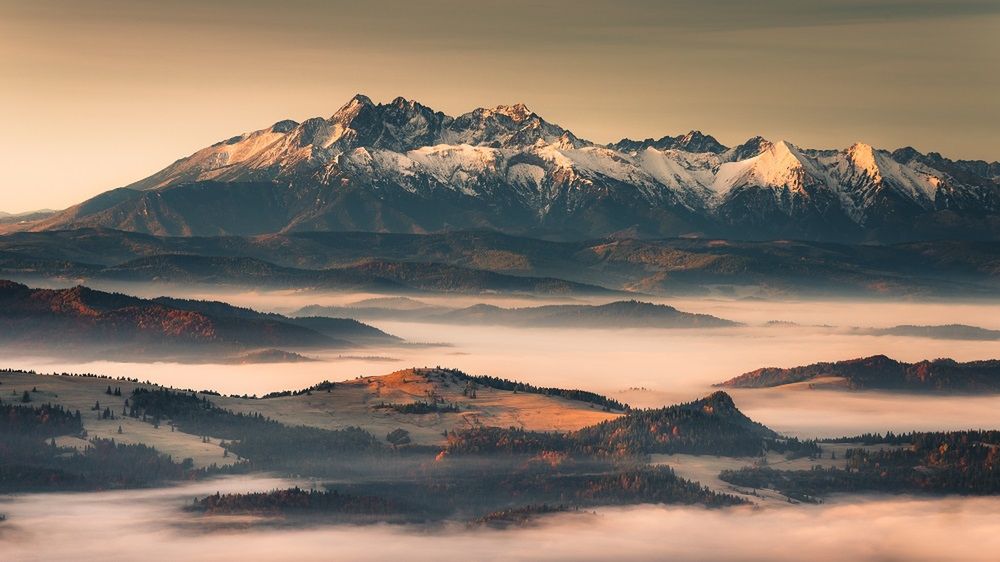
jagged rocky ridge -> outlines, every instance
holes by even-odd
[[[268,128],[232,137],[181,159],[149,177],[33,223],[14,227],[38,230],[100,226],[160,234],[189,235],[248,234],[311,230],[423,232],[486,227],[513,233],[585,238],[622,234],[637,236],[703,235],[755,239],[786,238],[893,241],[938,238],[995,239],[1000,230],[1000,162],[956,161],[906,148],[890,152],[859,143],[842,150],[816,150],[756,137],[730,148],[697,131],[681,136],[597,145],[547,121],[520,104],[478,109],[454,118],[402,97],[381,105],[359,94],[328,118],[279,122]]]

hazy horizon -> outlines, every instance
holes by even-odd
[[[910,145],[960,160],[1000,158],[996,99],[1000,45],[995,29],[1000,19],[1000,4],[978,0],[946,3],[885,1],[800,3],[776,0],[756,4],[630,1],[611,8],[598,2],[505,3],[501,6],[440,1],[416,4],[392,1],[376,7],[369,4],[297,2],[280,7],[266,2],[75,2],[44,0],[30,3],[0,2],[0,67],[10,84],[0,95],[11,134],[3,152],[8,174],[0,198],[1,211],[17,212],[69,206],[101,192],[133,182],[198,149],[241,132],[263,128],[279,120],[330,115],[358,91],[384,103],[400,95],[455,116],[481,106],[523,102],[545,118],[595,142],[674,135],[697,128],[732,146],[756,134],[813,148],[843,148],[859,140],[888,149]]]
[[[270,364],[178,363],[167,361],[98,361],[10,354],[6,366],[43,372],[85,372],[144,380],[181,389],[204,389],[238,395],[302,389],[326,380],[343,381],[362,376],[377,376],[412,367],[448,367],[479,375],[490,375],[539,385],[595,391],[638,407],[660,407],[693,400],[717,390],[712,385],[760,367],[793,367],[823,361],[836,361],[881,354],[907,362],[946,357],[961,361],[994,359],[997,342],[854,334],[849,327],[886,327],[899,324],[944,324],[961,322],[999,330],[1000,307],[977,303],[899,303],[864,300],[816,301],[749,301],[706,298],[664,299],[653,299],[684,311],[710,314],[744,323],[740,327],[695,329],[627,328],[561,328],[427,323],[397,320],[365,320],[368,324],[404,339],[404,345],[371,345],[358,349],[298,350],[319,362]],[[728,389],[740,410],[779,432],[804,438],[831,437],[878,431],[950,430],[1000,426],[1000,397],[991,394],[946,396],[882,392],[808,391],[777,388],[758,390]],[[308,304],[346,304],[369,294],[276,292],[190,293],[174,290],[176,296],[223,301],[260,310],[286,313]],[[519,302],[468,296],[441,296],[425,299],[438,305],[486,302],[515,305]],[[159,290],[133,287],[131,292],[153,297]],[[794,324],[765,326],[772,319]]]

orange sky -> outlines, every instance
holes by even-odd
[[[401,94],[453,115],[481,106],[522,101],[544,117],[596,142],[704,130],[730,146],[756,134],[809,147],[843,147],[860,140],[889,149],[907,145],[957,158],[1000,159],[1000,2],[979,0],[940,2],[921,0],[763,0],[759,2],[674,0],[456,2],[446,0],[345,2],[312,0],[259,1],[0,0],[0,110],[5,128],[1,153],[0,210],[13,212],[45,207],[62,208],[105,190],[134,181],[210,143],[284,119],[329,115],[357,91],[383,102]]]

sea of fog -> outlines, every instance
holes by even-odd
[[[410,561],[523,560],[579,561],[630,560],[825,562],[842,560],[932,562],[951,560],[994,561],[1000,545],[995,514],[1000,513],[1000,498],[837,497],[823,505],[709,510],[704,508],[654,505],[603,509],[545,517],[530,527],[507,530],[469,529],[458,523],[441,527],[401,526],[229,527],[215,528],[181,508],[195,497],[220,491],[245,491],[289,486],[294,483],[271,478],[240,477],[163,489],[65,494],[32,494],[16,496],[0,503],[10,520],[0,524],[0,558],[11,560],[47,560],[105,561],[122,559],[211,561],[218,560],[406,560]]]
[[[34,357],[7,357],[1,366],[35,369],[42,372],[85,372],[132,377],[181,388],[210,389],[229,394],[261,394],[278,390],[303,388],[323,380],[344,380],[363,375],[378,375],[413,366],[442,366],[525,381],[538,385],[580,388],[605,393],[644,408],[692,400],[713,391],[712,384],[763,366],[788,367],[820,361],[833,361],[882,353],[906,362],[947,356],[962,361],[1000,357],[1000,342],[951,340],[850,334],[851,327],[886,327],[901,324],[968,324],[1000,330],[1000,304],[845,301],[759,301],[675,299],[661,301],[685,311],[711,314],[745,323],[743,327],[716,329],[582,329],[444,325],[394,321],[372,321],[373,325],[406,339],[407,345],[369,348],[312,355],[324,361],[309,363],[241,365],[156,363],[74,362]],[[836,436],[865,432],[1000,427],[1000,398],[993,396],[944,397],[831,391],[773,389],[731,391],[739,407],[752,417],[782,432],[803,437]],[[186,296],[216,299],[263,310],[287,313],[309,304],[340,305],[373,295],[297,293],[244,293],[218,294],[198,292]],[[545,303],[539,300],[471,297],[419,297],[437,305],[465,306],[486,300],[502,306],[532,306]]]
[[[631,559],[783,561],[877,560],[884,561],[996,560],[1000,545],[996,514],[1000,512],[1000,498],[835,497],[823,505],[710,510],[702,508],[652,505],[546,517],[530,528],[502,531],[450,526],[430,528],[380,525],[300,528],[232,526],[211,530],[181,508],[194,497],[220,491],[268,490],[294,484],[281,479],[239,477],[153,490],[19,495],[0,499],[0,512],[9,516],[0,526],[0,560],[108,560],[139,557],[150,560],[231,560],[264,558],[278,560],[588,560]],[[2,366],[132,377],[178,387],[256,394],[366,375],[377,375],[412,366],[445,366],[545,385],[590,389],[616,396],[636,406],[656,406],[691,400],[712,391],[712,384],[761,366],[789,366],[882,353],[904,361],[941,357],[969,360],[1000,357],[1000,343],[851,335],[849,327],[961,323],[1000,329],[1000,305],[867,302],[775,302],[686,299],[663,301],[686,311],[708,313],[746,323],[744,327],[710,330],[624,329],[548,329],[385,322],[371,324],[406,339],[409,344],[322,354],[322,362],[260,365],[78,363],[34,357],[5,357]],[[992,396],[925,396],[809,390],[732,390],[737,405],[750,416],[782,432],[805,437],[846,435],[870,431],[900,431],[981,427],[1000,428],[1000,398]],[[289,312],[307,304],[344,304],[370,295],[262,294],[223,294],[191,294],[264,310]],[[432,299],[428,302],[458,306],[482,302],[482,298]],[[542,304],[537,300],[492,299],[496,305],[519,306]],[[771,319],[790,323],[765,326]]]

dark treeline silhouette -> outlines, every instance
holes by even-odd
[[[889,431],[884,434],[876,432],[865,433],[852,436],[846,436],[835,438],[825,438],[820,440],[820,442],[829,443],[855,443],[867,445],[882,444],[890,444],[895,445],[912,443],[915,436],[921,432],[900,433],[898,434]]]
[[[310,387],[298,390],[290,390],[278,391],[265,394],[260,398],[265,399],[293,396],[308,395],[314,392],[329,392],[336,387],[336,383],[324,380],[324,381]]]
[[[456,404],[420,401],[409,403],[389,403],[381,402],[373,407],[376,409],[390,409],[396,412],[404,414],[418,414],[416,415],[435,413],[452,413],[459,412],[461,408]]]
[[[71,412],[59,405],[44,404],[36,406],[19,405],[7,403],[0,403],[0,435],[17,435],[24,437],[44,439],[64,435],[79,435],[83,430],[80,411]]]
[[[539,516],[570,511],[566,505],[551,505],[543,503],[503,509],[488,513],[472,521],[469,526],[484,526],[496,528],[506,528],[512,526],[523,526]]]
[[[190,510],[209,514],[256,514],[260,515],[277,514],[308,514],[312,516],[319,514],[345,514],[383,516],[392,512],[392,505],[384,499],[372,496],[357,496],[344,494],[334,491],[304,490],[298,487],[289,489],[237,494],[217,494],[194,500]]]
[[[32,375],[57,376],[88,378],[102,379],[114,381],[120,381],[138,383],[139,379],[135,378],[119,377],[114,377],[106,375],[102,375],[91,373],[76,373],[62,372],[40,373],[34,370],[7,368],[1,368],[0,374],[18,374],[20,373]]]

